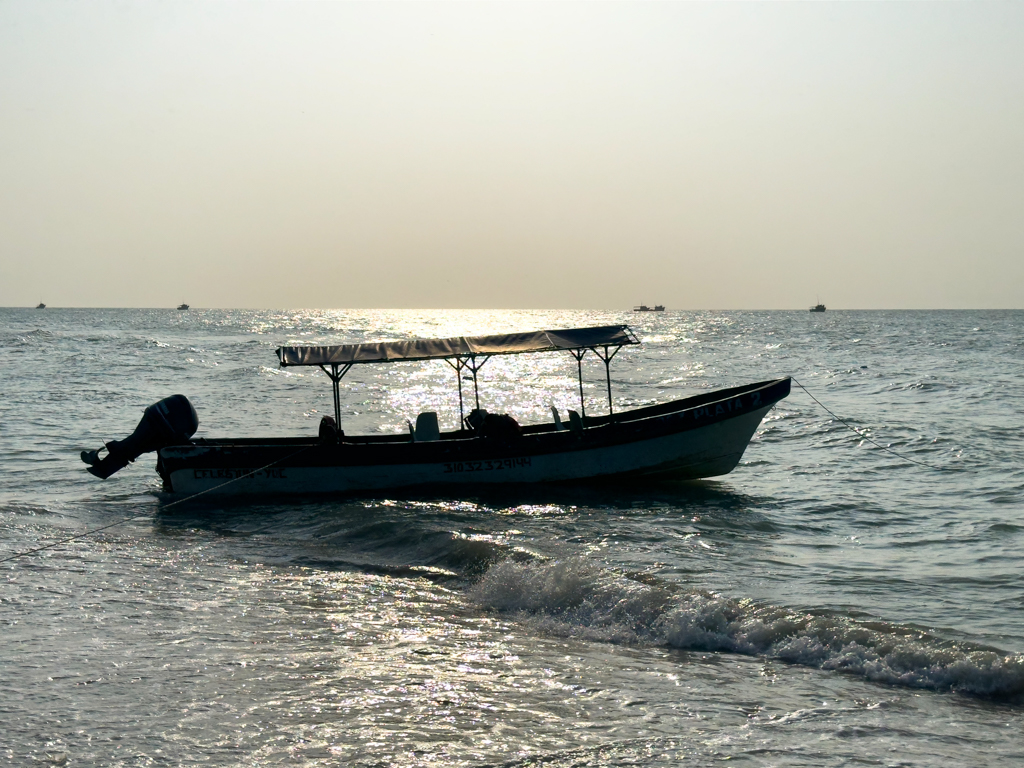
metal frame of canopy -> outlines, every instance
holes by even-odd
[[[533,347],[517,348],[501,351],[501,344],[510,337],[500,335],[451,339],[422,340],[426,346],[435,345],[443,348],[437,351],[415,352],[406,356],[390,357],[390,353],[409,346],[409,342],[395,342],[373,345],[377,356],[367,359],[358,359],[365,345],[343,345],[335,347],[282,347],[277,350],[282,367],[298,365],[316,365],[332,380],[335,422],[340,426],[340,382],[354,365],[361,364],[441,359],[448,363],[456,372],[460,409],[460,429],[465,423],[462,371],[468,369],[473,375],[475,408],[480,408],[478,381],[478,372],[492,356],[559,351],[568,351],[577,362],[580,400],[582,416],[586,417],[582,381],[582,359],[590,350],[605,364],[609,414],[614,414],[610,378],[610,362],[622,347],[640,343],[628,325],[612,326],[537,332],[531,336],[548,338],[546,345],[535,341]],[[572,343],[571,337],[578,334],[592,336],[590,342]],[[454,347],[467,348],[487,348],[488,352],[452,351]],[[336,362],[325,358],[338,356],[349,358]]]

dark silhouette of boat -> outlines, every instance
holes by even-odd
[[[185,303],[181,303],[177,308],[177,310],[189,310],[189,305]]]
[[[123,441],[110,441],[102,459],[99,450],[81,452],[90,473],[107,478],[147,451],[158,451],[157,470],[167,491],[176,493],[261,494],[356,493],[429,486],[453,489],[484,485],[510,485],[660,477],[692,479],[724,475],[736,467],[764,415],[791,391],[788,377],[707,392],[670,402],[614,413],[611,393],[610,362],[622,347],[640,342],[626,325],[492,335],[324,346],[290,346],[277,349],[280,365],[319,367],[333,384],[334,416],[323,416],[317,437],[191,439],[199,425],[195,409],[184,395],[174,395],[148,407],[135,432]],[[340,382],[353,365],[444,359],[456,372],[460,402],[460,421],[456,430],[441,432],[435,412],[419,413],[407,434],[346,435],[341,428]],[[521,426],[509,416],[481,410],[477,373],[493,355],[568,351],[578,363],[580,411],[568,410],[566,423],[552,406],[553,422]],[[581,359],[590,351],[605,364],[609,414],[588,417],[583,396]],[[462,381],[472,376],[476,408],[464,417]]]
[[[45,303],[41,302],[36,306],[36,309],[45,309],[46,307]]]
[[[810,312],[826,312],[826,305],[819,303],[809,309]]]
[[[665,311],[664,305],[656,305],[653,307],[649,307],[646,305],[642,304],[633,308],[633,312],[661,312]]]

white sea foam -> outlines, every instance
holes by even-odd
[[[859,621],[833,612],[805,613],[773,605],[648,584],[597,567],[579,558],[544,562],[502,562],[492,567],[470,592],[472,598],[484,607],[522,615],[549,633],[617,643],[655,644],[687,649],[762,655],[798,664],[859,675],[876,682],[939,690],[952,690],[987,696],[1018,696],[1024,694],[1024,655],[1006,654],[984,648],[952,643],[898,624]]]

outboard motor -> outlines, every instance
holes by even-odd
[[[98,477],[105,479],[130,463],[143,453],[154,451],[166,446],[186,443],[198,428],[198,418],[194,407],[184,395],[177,394],[166,398],[146,408],[142,419],[133,433],[123,441],[111,441],[106,444],[107,455],[101,459],[98,450],[81,452],[82,461],[89,465],[88,471]]]

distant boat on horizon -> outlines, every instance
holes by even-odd
[[[633,312],[661,312],[665,311],[664,305],[656,305],[652,308],[642,304],[633,308]]]
[[[190,306],[186,303],[181,303],[177,308],[177,310],[189,310]]]
[[[36,306],[36,309],[45,309],[46,307],[45,303],[41,302]]]
[[[819,303],[809,308],[809,312],[826,312],[826,305]]]

